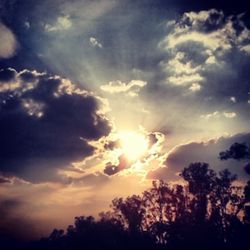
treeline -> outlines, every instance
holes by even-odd
[[[68,250],[72,249],[101,250],[123,250],[142,249],[146,250],[163,249],[175,250],[180,249],[204,250],[209,249],[246,249],[250,242],[250,180],[244,185],[235,185],[236,176],[226,169],[218,173],[208,167],[208,163],[197,163],[189,164],[180,174],[186,185],[170,185],[163,181],[154,181],[151,187],[140,195],[135,195],[125,198],[116,198],[112,202],[110,211],[101,213],[98,221],[91,217],[76,217],[73,225],[68,226],[66,231],[55,229],[49,237],[31,243],[26,249]],[[239,155],[234,153],[239,149],[232,149],[233,145],[229,150],[220,154],[222,161]],[[237,160],[246,158],[242,157]]]

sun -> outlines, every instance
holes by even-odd
[[[118,137],[120,141],[120,144],[122,152],[126,157],[128,159],[132,161],[134,161],[138,159],[143,156],[146,152],[148,148],[148,140],[145,136],[144,134],[138,132],[128,131],[118,132]]]

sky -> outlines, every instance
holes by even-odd
[[[0,0],[0,232],[28,238],[32,230],[34,238],[46,235],[54,228],[65,228],[78,215],[96,215],[100,212],[108,209],[113,198],[141,192],[151,185],[153,179],[162,179],[174,184],[180,180],[179,172],[190,163],[198,161],[207,162],[217,171],[227,168],[238,175],[239,181],[245,182],[244,163],[233,160],[219,161],[218,154],[235,142],[244,142],[250,145],[250,15],[246,1],[240,0],[236,1],[138,0],[52,0],[35,1],[21,0]]]

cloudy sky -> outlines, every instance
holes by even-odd
[[[0,0],[0,233],[11,231],[14,225],[18,236],[27,237],[28,233],[18,225],[25,225],[37,236],[43,235],[55,227],[64,227],[72,222],[75,215],[94,214],[106,209],[114,197],[125,196],[140,192],[149,186],[153,179],[163,179],[173,183],[179,180],[178,173],[191,162],[200,161],[207,162],[217,171],[227,167],[243,182],[246,178],[243,168],[244,162],[218,160],[219,152],[226,149],[234,142],[250,143],[249,121],[250,117],[250,15],[246,1],[240,0],[230,3],[226,1],[148,0],[52,0]]]

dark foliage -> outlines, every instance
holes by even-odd
[[[234,143],[229,149],[225,151],[220,153],[219,158],[222,160],[226,160],[230,159],[241,160],[247,161],[247,163],[244,168],[245,172],[248,174],[250,174],[250,161],[249,163],[250,157],[250,147],[245,143]]]
[[[250,148],[244,143],[234,143],[229,149],[225,151],[220,153],[220,158],[221,160],[234,159],[239,160],[246,159],[250,159]]]

